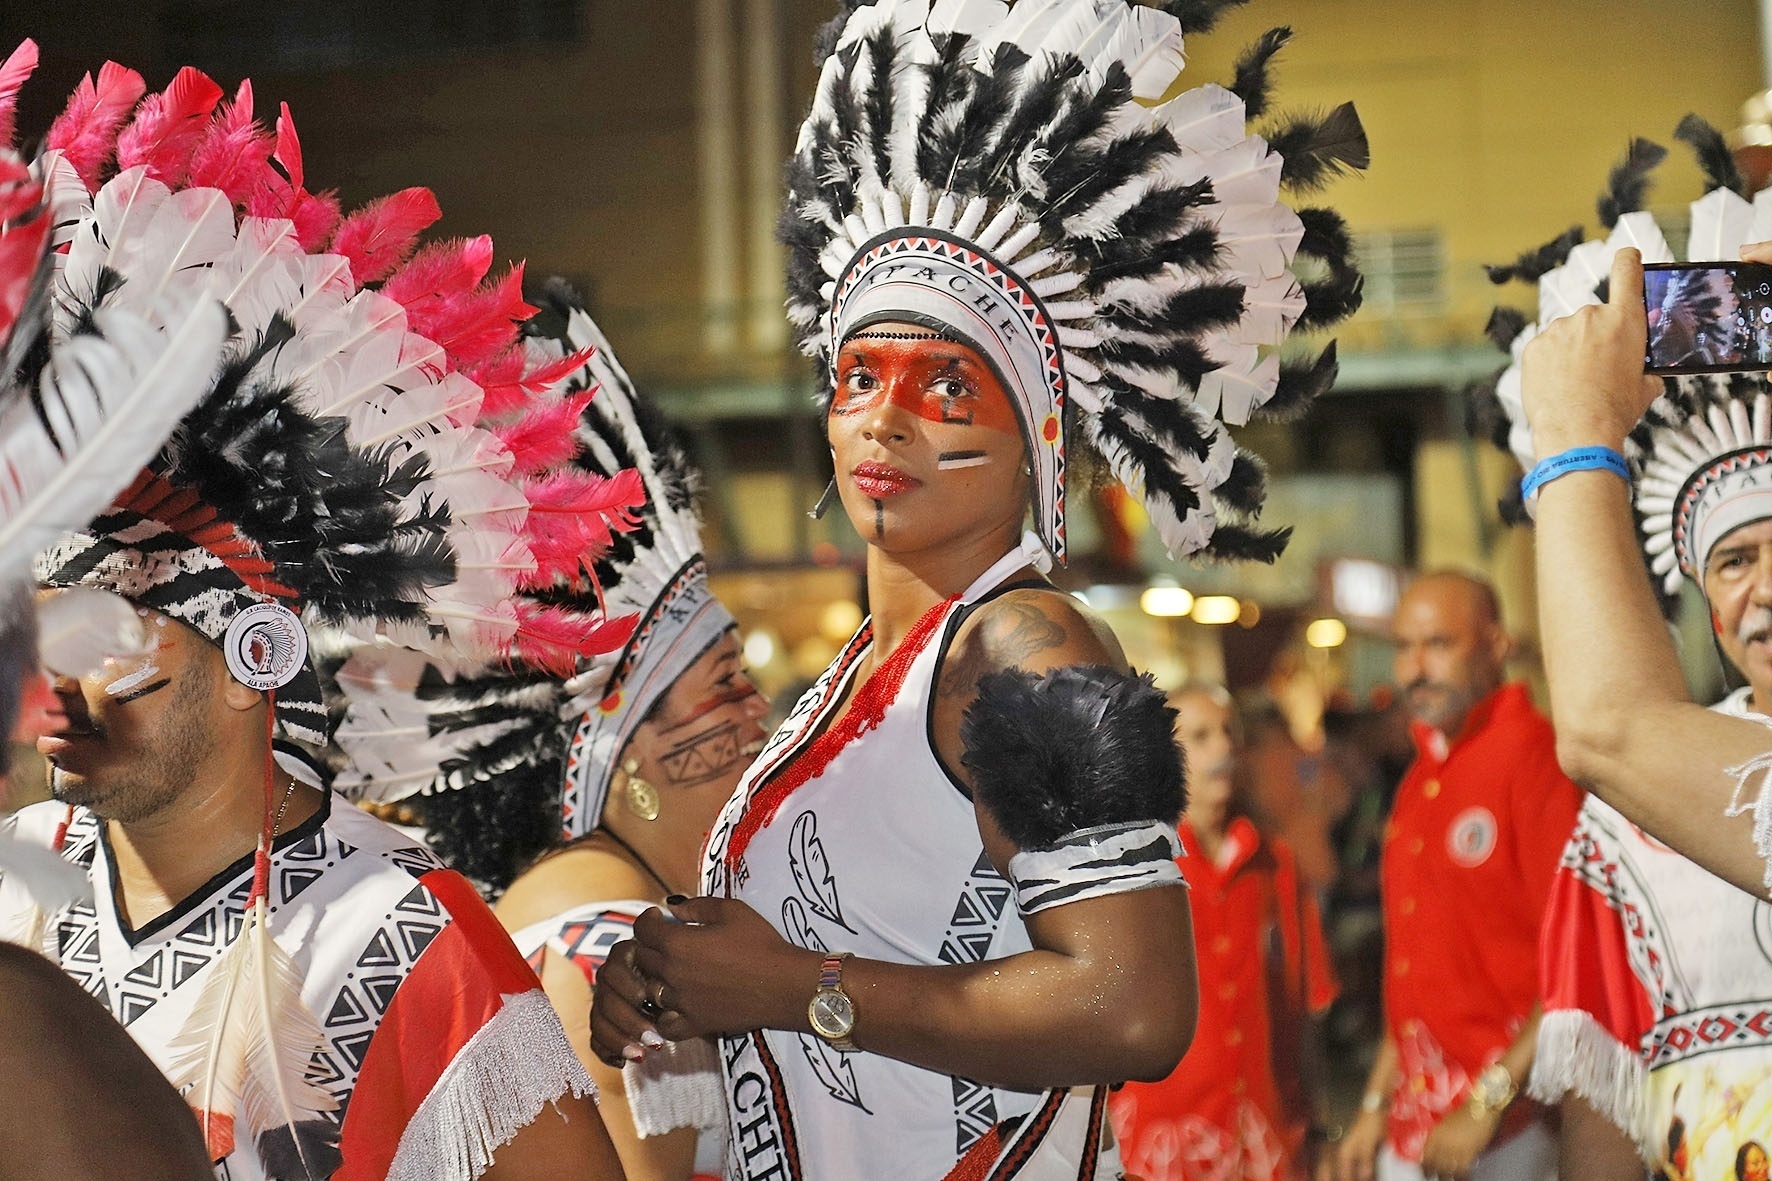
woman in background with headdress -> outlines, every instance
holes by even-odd
[[[416,674],[374,664],[410,659],[374,649],[358,655],[339,679],[356,700],[338,736],[355,761],[343,778],[354,793],[386,800],[399,791],[427,791],[415,801],[434,849],[497,899],[496,911],[537,973],[600,1092],[601,1110],[630,1179],[670,1181],[720,1173],[725,1114],[711,1045],[685,1045],[668,1075],[608,1067],[589,1052],[588,1014],[596,976],[611,946],[629,934],[636,916],[673,894],[695,892],[701,842],[765,736],[759,722],[768,707],[743,671],[735,621],[709,592],[695,501],[699,476],[630,381],[573,292],[556,281],[542,295],[543,310],[525,329],[542,362],[582,358],[562,380],[561,402],[591,397],[580,424],[580,466],[612,480],[631,468],[645,489],[645,501],[567,602],[599,603],[634,629],[627,645],[568,676],[556,669],[512,664],[452,677],[435,664]],[[375,721],[387,711],[417,711],[433,738],[427,746],[392,749]]]
[[[1001,3],[899,1],[857,8],[834,25],[812,116],[802,128],[783,229],[790,245],[790,314],[830,393],[834,493],[865,542],[870,618],[770,740],[716,824],[703,863],[703,897],[647,913],[611,955],[591,1023],[605,1061],[647,1060],[661,1039],[720,1033],[734,1177],[1117,1176],[1118,1157],[1103,1122],[1107,1083],[1164,1077],[1186,1049],[1194,1021],[1194,967],[1174,826],[1184,801],[1171,712],[1087,607],[1056,591],[1041,573],[1064,550],[1066,467],[1085,443],[1139,495],[1171,552],[1272,559],[1285,534],[1255,526],[1263,482],[1258,462],[1235,447],[1220,420],[1241,422],[1265,401],[1296,407],[1328,382],[1334,359],[1281,374],[1272,350],[1299,319],[1322,324],[1358,289],[1343,255],[1320,241],[1333,215],[1315,214],[1316,250],[1327,254],[1332,278],[1306,295],[1286,266],[1308,225],[1276,199],[1282,181],[1331,167],[1311,124],[1290,134],[1304,164],[1270,153],[1244,126],[1248,97],[1210,85],[1159,105],[1181,66],[1176,19],[1120,0]],[[1364,142],[1350,108],[1331,115],[1337,152],[1363,163]],[[1284,36],[1269,38],[1245,76],[1254,77]]]

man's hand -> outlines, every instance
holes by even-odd
[[[1636,250],[1626,248],[1614,255],[1607,304],[1587,306],[1553,322],[1527,345],[1522,360],[1522,397],[1538,459],[1575,447],[1602,446],[1618,449],[1662,388],[1661,380],[1643,373],[1647,336],[1641,257]]]
[[[1374,1178],[1376,1157],[1385,1140],[1388,1122],[1386,1113],[1379,1111],[1361,1111],[1346,1133],[1334,1148],[1331,1160],[1333,1181],[1370,1181]]]
[[[1430,1179],[1449,1178],[1453,1181],[1466,1181],[1475,1162],[1492,1140],[1499,1122],[1499,1113],[1479,1112],[1467,1103],[1450,1111],[1430,1133],[1423,1147],[1421,1166],[1424,1176]]]

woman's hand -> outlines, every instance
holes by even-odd
[[[769,1028],[805,1029],[806,1007],[816,989],[822,955],[790,945],[758,913],[740,901],[698,897],[643,913],[635,924],[635,939],[617,944],[599,974],[590,1020],[594,1051],[612,1066],[667,1041]]]

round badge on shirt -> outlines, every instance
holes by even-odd
[[[1497,845],[1498,828],[1494,815],[1484,806],[1472,806],[1459,813],[1447,831],[1447,852],[1456,864],[1468,868],[1478,867],[1488,860]]]

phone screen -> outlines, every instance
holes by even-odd
[[[1772,266],[1752,263],[1700,263],[1696,264],[1649,264],[1644,271],[1644,298],[1648,322],[1646,368],[1653,374],[1676,374],[1772,370]]]

